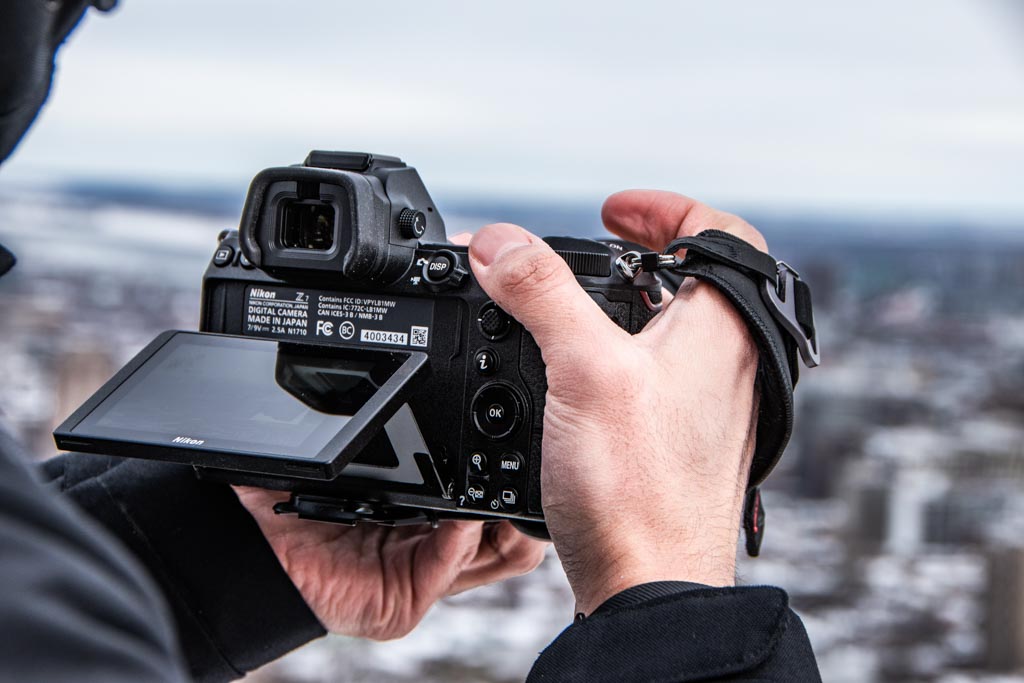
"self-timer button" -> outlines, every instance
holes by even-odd
[[[509,386],[502,384],[490,384],[481,389],[477,394],[472,404],[472,414],[475,425],[480,432],[491,439],[499,440],[507,437],[514,433],[521,423],[523,415],[523,404],[516,391]]]
[[[503,509],[508,512],[516,512],[520,507],[521,503],[519,493],[514,487],[505,487],[499,492],[500,504]]]
[[[227,266],[232,262],[234,255],[234,251],[232,247],[228,246],[220,246],[215,253],[213,260],[214,265],[221,267]]]
[[[492,301],[485,304],[481,307],[478,319],[479,328],[483,335],[492,340],[497,340],[505,336],[511,327],[512,321],[511,317],[506,313]]]

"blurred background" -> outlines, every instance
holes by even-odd
[[[111,15],[90,14],[60,55],[55,93],[29,136],[0,174],[0,240],[20,256],[20,266],[0,283],[0,408],[3,420],[43,458],[53,453],[51,429],[160,330],[197,326],[200,280],[221,229],[235,227],[249,178],[263,167],[299,162],[310,148],[360,150],[399,155],[419,169],[454,234],[496,220],[515,221],[541,234],[599,235],[602,197],[629,186],[673,189],[742,215],[764,231],[775,254],[795,264],[814,287],[825,364],[802,378],[796,436],[765,494],[769,522],[762,558],[740,560],[740,581],[784,586],[807,625],[825,681],[1024,682],[1024,86],[1024,6],[1011,0],[917,0],[844,4],[793,2],[406,2],[126,0]],[[338,681],[515,681],[523,678],[538,651],[572,620],[572,598],[554,555],[528,577],[444,601],[407,639],[382,645],[331,636],[250,676],[253,683],[322,683]]]

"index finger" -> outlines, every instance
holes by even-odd
[[[644,190],[632,190],[615,194],[606,199],[601,215],[609,230],[623,238],[661,252],[673,239],[695,235],[704,230],[715,229],[735,235],[763,251],[767,251],[765,240],[758,231],[738,216],[711,208],[691,198],[671,192]],[[754,346],[744,321],[724,295],[708,284],[680,288],[675,297],[664,305],[663,310],[645,329],[659,342],[679,334],[680,330],[687,330],[687,336],[704,335],[706,343],[724,348],[733,344],[741,355],[749,355]],[[683,257],[685,252],[681,251],[675,255]]]
[[[661,251],[673,240],[680,237],[692,236],[704,230],[715,229],[730,233],[752,244],[761,251],[768,251],[763,235],[740,217],[714,209],[686,196],[670,192],[653,190],[628,190],[612,195],[606,200],[602,209],[602,218],[609,231],[624,239],[637,243],[654,250]]]

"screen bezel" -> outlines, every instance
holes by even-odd
[[[366,349],[351,346],[301,345],[304,350],[314,349],[325,354],[341,352],[363,356],[368,360],[384,355],[404,357],[404,361],[377,391],[314,457],[300,457],[235,450],[225,450],[203,446],[170,445],[165,442],[100,436],[81,429],[89,416],[168,343],[178,335],[201,336],[207,341],[220,338],[272,345],[276,348],[298,345],[243,336],[171,330],[159,335],[118,372],[53,432],[57,447],[64,450],[176,462],[195,466],[329,481],[337,477],[409,398],[413,389],[425,375],[428,364],[428,354],[419,351]]]

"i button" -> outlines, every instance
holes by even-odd
[[[476,353],[474,360],[475,367],[478,373],[485,376],[496,374],[499,364],[499,357],[492,349],[482,349]]]

